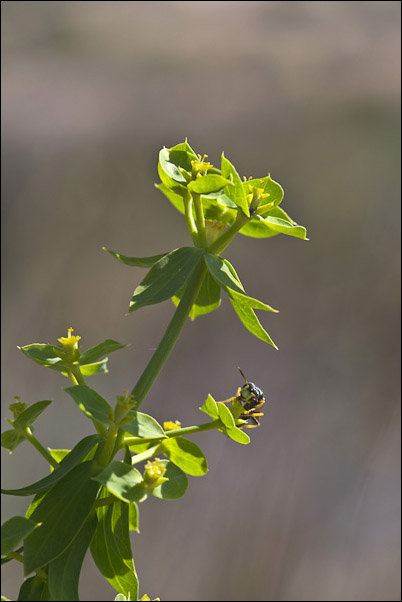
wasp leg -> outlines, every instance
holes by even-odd
[[[248,428],[256,428],[262,425],[259,422],[256,424],[245,425],[239,428],[245,429]]]
[[[231,398],[224,400],[221,401],[221,403],[231,403],[231,402],[233,403],[236,398],[237,397],[231,397]]]

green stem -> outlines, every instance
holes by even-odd
[[[23,435],[51,465],[55,468],[59,465],[58,463],[36,438],[32,433],[29,427],[25,427],[22,432]]]
[[[98,446],[98,448],[94,458],[94,470],[105,467],[108,463],[112,459],[116,441],[117,435],[119,430],[117,425],[111,425],[108,430],[107,435],[106,441]]]
[[[16,552],[8,552],[6,556],[11,559],[14,559],[21,563],[24,563],[24,556]]]
[[[193,192],[193,199],[195,211],[197,228],[198,230],[198,242],[201,247],[206,248],[208,245],[206,235],[206,231],[205,220],[201,198],[201,195]]]
[[[202,257],[188,282],[187,286],[179,304],[167,329],[157,348],[152,357],[131,393],[135,399],[135,410],[139,409],[151,387],[161,370],[173,349],[193,305],[197,297],[207,270],[207,268]]]
[[[167,437],[171,438],[178,437],[201,432],[214,429],[221,428],[223,425],[220,419],[213,420],[214,421],[198,425],[180,428],[181,429],[175,429],[171,431],[166,432]]]
[[[214,243],[212,243],[208,249],[208,252],[212,254],[218,255],[229,245],[231,241],[237,233],[250,219],[239,208],[235,222],[226,230],[222,233]]]
[[[190,232],[193,241],[196,246],[198,243],[198,233],[196,225],[194,221],[192,210],[192,198],[190,193],[187,189],[183,195],[183,199],[185,212],[185,216],[188,228]]]
[[[216,420],[206,423],[199,425],[192,426],[176,429],[169,431],[165,431],[166,437],[173,438],[215,429],[220,428],[223,426],[220,419],[216,419]],[[121,446],[129,446],[139,442],[140,441],[138,437],[125,437],[123,441]],[[149,453],[150,450],[146,450],[143,454],[138,454],[135,456],[136,462],[138,457],[143,455]],[[144,456],[144,457],[137,461],[139,462],[148,458],[148,456]],[[158,444],[163,441],[162,437],[160,440],[154,440],[159,442]],[[152,450],[155,451],[157,446],[153,446]],[[142,443],[146,442],[146,439],[141,439]],[[153,455],[152,452],[149,457]]]
[[[133,455],[132,461],[132,465],[134,465],[139,463],[150,458],[155,455],[155,453],[159,446],[159,441],[158,444],[152,447],[145,451],[134,456]]]

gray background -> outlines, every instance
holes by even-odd
[[[125,317],[130,295],[146,272],[119,264],[101,251],[102,244],[129,255],[151,255],[192,243],[182,218],[156,188],[158,150],[188,138],[191,145],[218,165],[222,149],[243,175],[258,177],[269,172],[285,189],[284,209],[308,229],[309,243],[281,235],[265,241],[239,236],[226,253],[250,294],[280,309],[280,313],[259,316],[280,348],[278,352],[249,335],[225,300],[219,310],[188,325],[143,407],[159,420],[180,419],[185,426],[205,420],[197,408],[210,392],[217,399],[229,398],[241,383],[236,365],[264,390],[269,402],[261,429],[251,430],[252,444],[244,448],[214,432],[197,437],[211,465],[207,477],[191,479],[187,496],[171,503],[153,499],[141,506],[141,534],[131,538],[142,592],[168,600],[399,600],[400,465],[399,396],[399,101],[400,2],[3,2],[3,430],[14,395],[29,403],[51,397],[55,402],[37,423],[36,434],[48,447],[71,447],[92,428],[61,388],[68,384],[60,375],[28,361],[15,347],[33,342],[55,342],[72,324],[86,348],[110,337],[132,345],[110,357],[110,373],[87,381],[109,400],[135,384],[173,313],[170,301]],[[5,451],[5,486],[22,486],[46,474],[46,464],[24,442],[10,458]],[[113,600],[114,593],[87,558],[82,575],[82,600]],[[15,599],[23,570],[13,562],[4,570],[3,593]],[[3,520],[25,510],[27,500],[6,498]]]

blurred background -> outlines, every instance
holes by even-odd
[[[171,301],[125,316],[131,294],[146,272],[119,264],[100,249],[104,245],[130,256],[152,255],[192,243],[183,218],[156,188],[158,152],[188,138],[192,147],[218,166],[222,149],[242,175],[258,177],[269,173],[286,189],[282,207],[308,230],[309,243],[281,235],[264,241],[238,236],[226,253],[249,293],[281,311],[259,317],[281,350],[277,351],[248,334],[225,299],[218,311],[189,323],[142,409],[160,420],[179,419],[185,426],[205,421],[198,409],[210,392],[217,400],[231,396],[242,383],[237,366],[264,391],[268,400],[261,428],[249,431],[253,442],[245,448],[213,431],[195,439],[209,459],[210,471],[204,478],[191,478],[187,496],[171,503],[152,498],[140,507],[140,534],[131,536],[141,592],[168,600],[400,600],[400,320],[400,2],[375,2],[13,2],[2,2],[3,94],[3,415],[2,430],[7,429],[8,405],[16,394],[28,403],[52,397],[54,402],[36,425],[37,438],[50,447],[71,447],[92,428],[61,388],[69,384],[59,374],[28,361],[16,347],[34,342],[55,343],[72,325],[86,348],[110,337],[132,346],[109,357],[109,374],[92,377],[87,383],[109,400],[136,383],[173,314]],[[45,475],[48,467],[24,443],[10,456],[2,449],[5,487],[20,487]],[[81,600],[113,600],[114,592],[87,557],[80,586]],[[17,562],[4,570],[3,594],[15,599],[23,572]],[[2,519],[25,512],[27,498],[5,498]]]

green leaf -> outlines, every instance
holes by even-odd
[[[80,372],[84,377],[93,375],[99,373],[108,373],[107,363],[108,359],[107,357],[98,362],[87,364],[80,366]]]
[[[244,294],[244,289],[240,281],[233,274],[228,265],[229,262],[225,261],[220,257],[212,254],[206,254],[204,258],[210,274],[221,287],[228,287],[236,291],[241,294]]]
[[[144,306],[158,303],[167,300],[177,293],[187,280],[195,268],[205,251],[197,247],[183,247],[175,250],[165,256],[156,263],[150,270],[145,278],[135,290],[130,303],[129,313]]]
[[[22,488],[16,489],[1,489],[2,494],[21,496],[36,494],[40,492],[45,491],[56,485],[60,481],[81,462],[96,444],[104,439],[99,435],[95,434],[86,437],[79,442],[61,461],[59,465],[53,472],[42,479],[32,484]],[[51,455],[57,459],[59,456],[54,453],[66,450],[51,450]]]
[[[46,599],[45,594],[47,589],[47,585],[46,581],[36,576],[34,576],[24,581],[22,584],[19,592],[18,601],[40,601]]]
[[[141,267],[146,268],[151,267],[158,261],[166,255],[166,253],[147,257],[129,257],[122,254],[116,252],[105,247],[101,248],[106,251],[114,257],[119,261],[125,264],[130,266]]]
[[[131,595],[131,600],[138,600],[138,582],[131,550],[129,532],[129,505],[117,500],[114,504],[97,508],[98,518],[98,525],[90,547],[95,563],[102,574],[117,592],[122,592],[127,596]],[[100,498],[106,497],[110,494],[106,491],[102,491]]]
[[[279,349],[277,347],[268,334],[262,326],[252,308],[274,311],[271,307],[255,299],[249,297],[243,294],[240,294],[231,289],[226,289],[229,298],[236,312],[244,326],[253,334],[257,337],[271,345],[276,349]]]
[[[143,500],[146,495],[145,487],[143,485],[144,481],[140,472],[131,466],[123,462],[113,461],[100,473],[93,477],[97,481],[106,487],[108,491],[121,500],[128,503]]]
[[[32,425],[32,424],[39,416],[52,402],[52,400],[44,400],[35,403],[22,412],[18,417],[13,423],[14,429],[23,429]]]
[[[222,401],[217,403],[219,413],[219,417],[224,425],[224,429],[219,429],[226,435],[235,441],[244,444],[248,444],[250,440],[249,436],[238,428],[236,427],[233,415],[227,407]]]
[[[191,181],[188,185],[188,189],[193,193],[202,194],[208,194],[212,192],[216,192],[228,186],[233,186],[233,183],[228,179],[220,175],[212,174],[208,174],[203,176],[199,174],[196,179]]]
[[[89,417],[102,423],[108,425],[112,424],[113,409],[104,398],[99,395],[96,391],[85,385],[77,385],[63,389],[73,398],[73,399],[84,413]]]
[[[161,463],[166,467],[166,471],[163,477],[169,480],[149,491],[156,497],[162,499],[176,499],[182,497],[186,492],[188,485],[188,480],[184,472],[172,462],[167,460],[162,460]]]
[[[213,311],[219,307],[221,303],[221,288],[215,281],[209,273],[206,274],[195,302],[192,307],[189,314],[189,318],[193,320],[197,317]],[[184,291],[183,287],[172,299],[173,303],[177,306],[180,301]]]
[[[179,168],[185,169],[187,172],[192,173],[191,157],[189,153],[184,150],[178,149],[173,147],[172,149],[162,149],[159,154],[159,165],[158,165],[169,178],[175,182],[185,186],[187,182],[185,178],[182,174]]]
[[[25,539],[24,549],[25,575],[46,565],[64,552],[76,536],[88,517],[99,490],[99,484],[91,478],[92,462],[86,462],[78,465],[72,470],[47,493],[35,509],[31,515],[32,520],[43,523]]]
[[[16,549],[21,542],[35,529],[38,527],[37,523],[31,520],[21,516],[14,516],[3,524],[1,530],[1,554],[6,555]]]
[[[10,453],[21,443],[26,439],[14,429],[10,429],[5,431],[1,435],[1,447],[7,449]]]
[[[124,421],[120,426],[123,430],[137,437],[154,439],[157,438],[162,438],[166,437],[164,430],[160,424],[151,416],[134,410],[130,410],[127,415],[127,419],[131,418],[131,421],[126,423]]]
[[[215,420],[219,417],[219,413],[217,404],[213,397],[209,394],[206,400],[202,406],[199,409],[208,415]]]
[[[79,596],[78,589],[79,579],[83,561],[95,532],[97,525],[97,519],[96,515],[91,515],[80,530],[70,546],[66,549],[64,553],[50,563],[48,573],[48,582],[52,600],[67,601],[79,601]]]
[[[135,531],[140,534],[139,525],[139,511],[138,506],[136,502],[133,502],[129,504],[129,530],[131,531]]]
[[[306,230],[305,228],[294,223],[292,224],[281,218],[268,215],[265,218],[259,215],[257,215],[247,224],[240,230],[240,233],[249,236],[257,238],[264,238],[273,236],[281,233],[305,240],[308,240],[306,234]]]
[[[225,192],[234,203],[237,206],[241,208],[245,215],[249,217],[249,208],[247,198],[247,194],[250,194],[244,188],[242,180],[234,167],[230,161],[224,157],[222,152],[222,161],[221,166],[222,176],[228,179],[231,178],[234,186],[226,187]]]
[[[123,348],[128,347],[128,345],[122,344],[112,339],[107,339],[99,344],[87,350],[80,355],[79,360],[80,365],[86,364],[90,364],[103,357],[113,352]]]
[[[68,368],[61,358],[64,357],[64,350],[62,346],[57,346],[45,344],[39,344],[35,343],[21,347],[18,347],[28,358],[43,366],[62,372],[67,370]]]
[[[173,437],[161,442],[161,447],[163,448],[163,452],[169,459],[186,473],[195,476],[204,476],[208,470],[207,460],[199,447],[191,441],[182,437]]]

